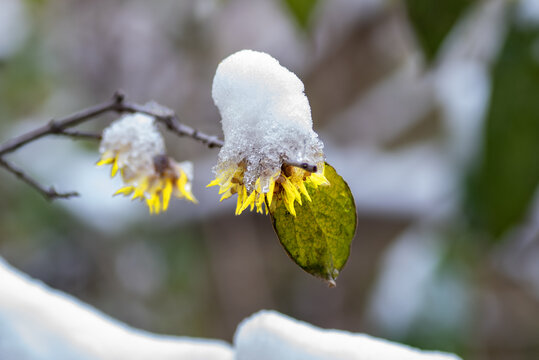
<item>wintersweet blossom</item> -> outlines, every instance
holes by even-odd
[[[126,115],[114,122],[104,130],[100,147],[101,158],[97,164],[99,166],[111,164],[111,178],[119,172],[125,185],[114,194],[128,196],[132,195],[132,199],[144,199],[151,213],[159,213],[168,209],[170,199],[172,195],[197,203],[191,191],[191,184],[193,169],[192,163],[188,162],[178,163],[165,154],[164,141],[156,125],[153,117],[138,113]]]
[[[306,183],[316,187],[330,184],[324,175],[324,162],[323,145],[312,128],[311,110],[301,80],[272,57],[267,54],[250,50],[243,50],[229,56],[219,64],[213,82],[212,97],[221,114],[224,137],[224,144],[218,156],[218,164],[214,167],[215,179],[208,186],[220,186],[221,201],[237,193],[236,215],[241,214],[246,208],[262,213],[266,203],[266,214],[275,204],[275,200],[282,200],[290,213],[295,216],[295,201],[302,205],[302,195],[311,202]],[[298,163],[316,164],[317,171],[310,172],[298,167],[288,166],[291,162]]]

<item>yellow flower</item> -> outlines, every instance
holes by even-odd
[[[178,198],[184,198],[194,203],[198,203],[191,191],[191,184],[189,175],[185,168],[191,164],[187,162],[179,164],[165,155],[158,155],[154,157],[154,167],[155,171],[128,179],[124,175],[122,177],[127,186],[120,188],[114,195],[132,196],[133,201],[135,199],[145,200],[150,212],[157,214],[168,209],[171,196],[173,195]],[[111,177],[115,176],[118,170],[118,159],[119,153],[112,157],[104,157],[96,164],[99,166],[107,164],[112,164]],[[123,168],[119,170],[122,173]]]
[[[237,193],[236,214],[241,214],[246,208],[262,213],[266,203],[266,212],[272,211],[277,201],[283,201],[289,213],[296,216],[295,202],[301,205],[304,198],[311,202],[311,197],[307,189],[307,183],[315,188],[320,185],[330,184],[324,175],[324,162],[323,145],[312,128],[311,110],[301,80],[268,54],[249,50],[242,50],[226,58],[218,65],[212,87],[212,97],[220,113],[224,137],[224,144],[219,153],[217,165],[213,168],[216,178],[208,186],[220,186],[221,201]],[[290,166],[291,163],[317,165],[317,170],[313,173],[298,167]]]
[[[111,177],[116,176],[119,172],[125,185],[113,195],[132,196],[132,199],[145,200],[150,212],[157,214],[168,209],[170,197],[184,198],[194,203],[198,202],[191,193],[192,163],[188,162],[178,163],[164,154],[164,143],[162,137],[154,123],[154,119],[148,116],[139,114],[125,116],[112,124],[104,131],[100,149],[102,158],[98,161],[97,166],[111,165]]]
[[[217,176],[207,187],[219,185],[220,187],[219,194],[222,194],[220,201],[228,198],[237,193],[237,202],[235,214],[238,215],[248,208],[252,211],[255,207],[258,214],[263,212],[265,203],[266,215],[269,211],[268,207],[273,210],[276,201],[283,201],[288,211],[294,216],[296,216],[294,205],[296,201],[302,206],[302,193],[308,201],[312,201],[305,185],[309,184],[315,188],[321,185],[329,185],[329,181],[324,177],[324,163],[322,162],[317,165],[318,171],[312,173],[297,167],[283,165],[281,169],[270,177],[267,189],[263,189],[261,182],[261,178],[257,178],[254,188],[249,191],[244,181],[245,166],[245,162],[241,162],[237,167],[231,167],[220,172]]]

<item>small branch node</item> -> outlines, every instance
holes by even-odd
[[[81,195],[79,193],[74,191],[70,192],[62,193],[57,192],[55,188],[52,185],[49,189],[44,192],[43,193],[44,196],[50,201],[57,199],[68,199],[72,197],[77,197]]]
[[[122,104],[124,101],[126,97],[124,92],[121,90],[116,90],[114,94],[113,95],[113,100],[114,100],[116,104]]]
[[[56,134],[62,132],[62,128],[55,119],[51,119],[48,124],[49,128],[51,133]]]
[[[165,124],[168,130],[172,130],[174,129],[173,118],[174,120],[174,115],[167,115],[162,118],[163,123]]]
[[[209,148],[219,148],[223,147],[224,144],[225,143],[221,140],[216,136],[211,136],[209,137],[208,137],[205,143],[207,144]]]

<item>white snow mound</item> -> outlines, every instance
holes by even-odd
[[[233,349],[224,341],[157,335],[133,328],[110,317],[71,296],[51,288],[11,267],[0,256],[0,343],[0,360],[116,360],[120,359],[139,360],[151,359],[170,360],[180,359],[185,360],[233,360]]]
[[[212,95],[221,115],[225,143],[219,154],[219,163],[215,169],[216,174],[222,170],[236,166],[244,160],[247,170],[243,178],[248,190],[253,190],[256,179],[261,176],[263,189],[272,175],[279,171],[284,160],[318,164],[324,160],[322,150],[323,146],[312,128],[311,112],[308,100],[304,93],[303,83],[295,74],[279,64],[277,60],[265,53],[248,50],[243,50],[229,56],[219,64],[213,82]]]
[[[259,312],[244,320],[238,327],[234,340],[234,346],[236,350],[236,360],[381,360],[461,360],[457,355],[437,352],[424,351],[363,334],[351,333],[345,331],[320,329],[310,324],[298,321],[276,312],[264,310]]]

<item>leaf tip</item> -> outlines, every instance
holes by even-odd
[[[339,270],[337,269],[333,269],[329,272],[328,272],[326,277],[324,277],[324,280],[327,284],[329,288],[335,288],[337,284],[336,285],[336,280],[339,274]]]

